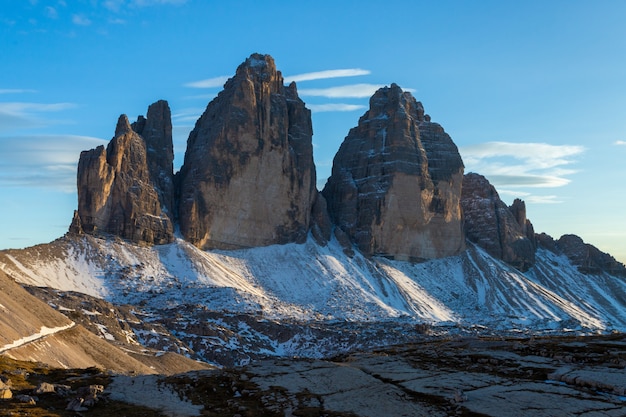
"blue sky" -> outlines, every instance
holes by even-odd
[[[301,97],[313,111],[314,149],[320,189],[330,172],[333,157],[344,137],[368,106],[368,98],[376,88],[394,82],[413,93],[436,122],[441,124],[459,147],[468,172],[478,172],[489,178],[509,205],[516,196],[527,202],[527,212],[537,231],[557,237],[572,232],[626,263],[626,54],[626,1],[537,1],[513,2],[493,1],[342,1],[82,0],[8,0],[0,12],[0,248],[21,247],[50,241],[65,234],[76,206],[75,175],[79,152],[112,139],[118,115],[126,113],[132,121],[157,99],[168,99],[173,115],[177,168],[182,161],[187,136],[198,116],[241,62],[253,52],[271,54],[285,77],[296,80]]]

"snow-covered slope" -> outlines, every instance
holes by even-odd
[[[23,283],[82,292],[118,303],[141,305],[148,309],[177,308],[182,305],[202,306],[206,310],[259,315],[269,320],[283,319],[303,321],[346,320],[356,322],[400,320],[442,324],[478,325],[500,330],[524,329],[541,330],[626,330],[626,283],[623,279],[607,275],[583,275],[565,258],[540,249],[536,266],[525,274],[509,267],[472,245],[462,255],[416,264],[379,258],[367,259],[358,253],[352,258],[346,256],[336,241],[323,248],[310,239],[304,245],[290,244],[234,251],[201,251],[184,241],[149,248],[135,246],[119,240],[106,240],[85,236],[60,239],[52,243],[18,251],[7,251],[0,254],[0,268]]]

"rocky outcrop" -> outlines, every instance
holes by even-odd
[[[551,236],[542,233],[536,236],[540,246],[557,254],[563,254],[569,258],[573,265],[577,267],[579,271],[585,274],[600,274],[604,272],[617,276],[626,277],[626,267],[609,254],[601,251],[593,245],[585,243],[581,237],[571,234],[562,235],[556,242]]]
[[[134,125],[136,130],[147,133],[147,140],[132,129],[126,114],[119,117],[115,134],[106,149],[102,146],[81,153],[78,168],[77,184],[78,188],[78,219],[73,219],[70,232],[83,231],[90,234],[112,234],[140,244],[159,244],[168,243],[173,240],[173,224],[170,216],[173,194],[173,175],[170,167],[173,160],[173,152],[168,153],[163,150],[171,147],[171,121],[164,119],[169,119],[169,109],[166,102],[158,102],[151,106],[147,119],[142,119]],[[169,139],[170,145],[164,144]]]
[[[198,247],[230,249],[305,241],[309,229],[311,209],[316,197],[316,177],[312,151],[312,130],[310,112],[298,97],[295,82],[285,88],[281,73],[277,71],[273,59],[267,55],[254,54],[238,67],[234,77],[227,81],[222,92],[210,103],[190,134],[183,166],[177,178],[179,186],[179,217],[180,229],[185,238]]]
[[[360,119],[357,127],[351,129],[334,159],[332,173],[322,193],[327,200],[331,217],[336,225],[345,232],[361,251],[368,255],[381,255],[403,260],[417,260],[443,257],[456,254],[464,250],[464,238],[460,205],[461,187],[464,167],[456,146],[440,125],[431,122],[420,103],[410,94],[393,84],[377,91],[370,100],[370,108]]]
[[[536,246],[532,224],[526,218],[526,209],[523,201],[516,199],[511,207],[507,206],[500,198],[497,192],[487,179],[481,175],[473,173],[469,173],[464,177],[461,204],[463,209],[466,235],[469,240],[477,244],[484,249],[491,255],[502,260],[520,270],[525,271],[534,265]]]

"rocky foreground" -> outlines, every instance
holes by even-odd
[[[147,375],[134,377],[69,371],[47,371],[45,376],[30,368],[25,380],[17,362],[1,362],[2,379],[8,385],[13,377],[21,381],[12,398],[0,402],[0,408],[7,410],[7,415],[74,416],[72,411],[50,410],[50,404],[72,403],[85,389],[80,387],[95,381],[104,388],[89,410],[90,415],[105,415],[109,412],[123,411],[127,415],[162,416],[366,416],[626,416],[626,335],[617,334],[605,336],[509,339],[481,338],[436,339],[364,353],[355,353],[326,360],[300,359],[273,359],[256,362],[244,367],[220,370],[191,372],[170,377]],[[32,395],[46,379],[65,389],[38,396]]]

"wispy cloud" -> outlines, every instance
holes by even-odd
[[[185,87],[198,88],[209,88],[222,87],[229,78],[228,76],[218,76],[220,77],[215,77],[207,79],[191,82],[184,84]]]
[[[102,144],[106,144],[105,140],[91,137],[68,135],[31,135],[29,136],[10,136],[0,137],[0,187],[27,187],[50,188],[65,192],[75,192],[76,186],[76,168],[81,150],[90,149]]]
[[[83,26],[87,26],[91,25],[92,21],[88,18],[85,16],[81,14],[75,14],[73,15],[72,16],[72,22],[76,25]]]
[[[624,146],[626,145],[626,141],[620,140],[618,140],[614,142],[614,144],[620,146]]]
[[[14,130],[21,128],[34,128],[43,127],[48,125],[52,122],[46,121],[40,113],[55,112],[61,111],[75,107],[74,103],[53,103],[49,104],[45,103],[13,102],[0,102],[0,131]]]
[[[585,151],[585,147],[574,145],[553,145],[542,143],[487,142],[481,144],[466,146],[459,149],[464,161],[467,171],[477,172],[486,176],[495,187],[561,187],[571,182],[568,176],[578,171],[568,167],[575,163],[575,158]]]
[[[371,73],[369,70],[355,68],[353,69],[341,69],[329,70],[314,72],[300,74],[289,76],[284,77],[284,83],[290,83],[293,81],[297,82],[314,80],[356,76],[367,75]]]
[[[308,104],[307,107],[313,112],[344,112],[360,110],[366,108],[366,106],[362,105],[349,104],[343,103],[327,103],[325,104]]]
[[[356,84],[333,87],[313,89],[303,89],[299,90],[299,95],[304,96],[312,96],[332,98],[361,98],[370,97],[377,89],[384,87],[384,85],[361,83],[363,84]]]

